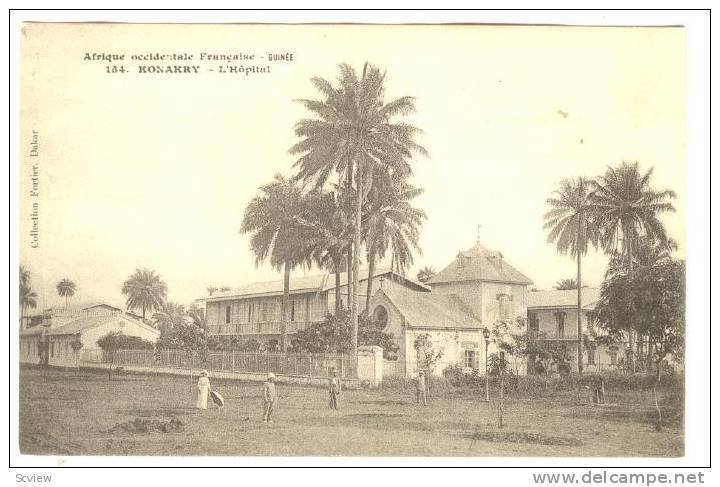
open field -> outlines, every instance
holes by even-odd
[[[225,410],[210,409],[203,411],[194,409],[195,388],[187,377],[128,375],[118,376],[109,381],[105,373],[90,371],[67,371],[22,367],[20,384],[20,447],[23,454],[89,455],[164,455],[379,456],[679,456],[683,454],[683,433],[680,426],[668,426],[661,432],[654,431],[648,406],[634,407],[628,403],[602,406],[577,405],[573,399],[513,400],[506,403],[505,428],[497,430],[495,403],[483,403],[476,397],[430,397],[430,406],[424,408],[414,405],[414,397],[393,390],[347,391],[341,396],[340,411],[329,411],[326,391],[322,389],[278,384],[279,397],[274,425],[261,422],[261,384],[211,380],[213,387],[221,392],[227,401]],[[181,431],[140,433],[128,432],[117,426],[137,419],[166,421],[176,417],[182,424]]]

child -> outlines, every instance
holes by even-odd
[[[198,394],[196,406],[199,409],[207,409],[208,397],[210,390],[210,383],[208,377],[208,373],[205,369],[200,373],[200,377],[197,384]]]
[[[338,410],[338,397],[341,391],[341,385],[340,381],[337,377],[337,371],[333,369],[332,372],[332,376],[329,381],[329,391],[330,405],[330,409],[334,410]]]
[[[418,377],[416,384],[416,398],[417,404],[422,404],[423,406],[427,406],[426,381],[424,371],[420,371]]]
[[[275,381],[275,375],[272,373],[268,373],[267,379],[264,385],[263,397],[264,403],[264,416],[263,423],[273,423],[271,416],[274,409],[275,403],[277,398],[274,381]]]

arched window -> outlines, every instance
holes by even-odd
[[[379,305],[374,309],[373,314],[373,320],[377,322],[380,326],[384,328],[387,324],[388,320],[388,312],[384,306]]]

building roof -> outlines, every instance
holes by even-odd
[[[469,281],[487,281],[527,285],[532,284],[532,280],[516,269],[503,259],[503,255],[497,251],[492,251],[478,244],[469,250],[459,252],[455,260],[429,280],[428,284]]]
[[[577,308],[577,290],[572,289],[570,290],[552,290],[532,291],[527,294],[527,309],[533,309],[572,308]],[[583,309],[589,310],[593,310],[600,296],[600,288],[583,287],[581,292]]]
[[[105,324],[111,321],[118,319],[126,320],[144,328],[151,330],[159,331],[146,324],[132,318],[124,314],[110,314],[106,315],[95,315],[78,318],[60,327],[47,329],[47,335],[74,335],[82,332]]]
[[[37,325],[30,328],[27,328],[20,331],[20,336],[31,336],[38,335],[42,334],[43,330],[49,330],[49,328],[45,326],[39,325]]]
[[[284,284],[282,279],[270,281],[250,283],[225,292],[219,292],[202,299],[205,301],[217,301],[240,297],[281,295],[284,290]],[[303,276],[290,276],[290,293],[321,292],[335,288],[335,280],[334,273],[319,273]],[[395,276],[406,281],[413,287],[419,290],[430,291],[426,286],[406,277],[393,272]],[[391,273],[389,269],[377,269],[374,274],[375,278]],[[368,269],[361,269],[359,273],[360,280],[368,280]],[[347,272],[340,275],[341,286],[347,285]]]
[[[451,328],[478,329],[483,327],[481,321],[473,315],[471,311],[456,294],[437,294],[407,290],[381,289],[375,296],[374,300],[379,296],[384,295],[404,317],[408,326],[419,328]]]

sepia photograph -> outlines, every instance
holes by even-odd
[[[28,22],[19,24],[18,214],[17,311],[9,333],[16,345],[17,450],[22,457],[499,457],[680,459],[687,454],[686,336],[707,333],[709,323],[686,320],[686,258],[688,251],[688,33],[685,26],[497,25]]]

